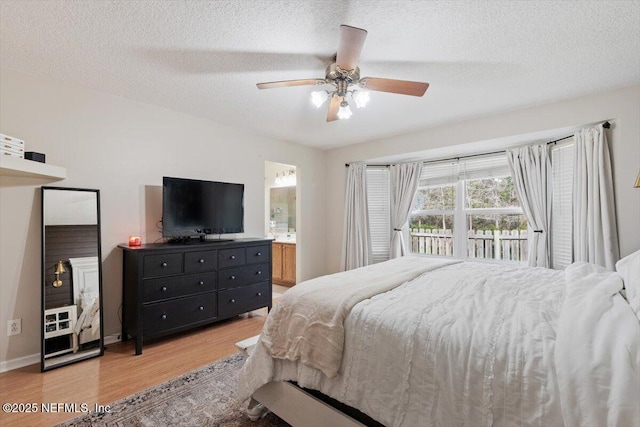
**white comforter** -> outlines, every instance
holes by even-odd
[[[302,386],[318,390],[369,415],[387,426],[559,426],[563,424],[554,360],[554,349],[558,319],[565,289],[563,273],[540,268],[513,267],[476,263],[461,263],[431,271],[390,291],[365,300],[354,306],[344,323],[345,335],[344,350],[339,375],[331,380],[318,370],[297,362],[270,358],[260,341],[240,374],[239,395],[245,399],[265,383],[278,380],[295,380]]]
[[[640,323],[630,305],[619,293],[622,288],[622,280],[618,274],[584,263],[577,263],[567,267],[567,294],[560,318],[555,358],[565,427],[640,426]]]

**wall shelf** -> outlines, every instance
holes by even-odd
[[[0,156],[0,176],[11,176],[37,178],[50,178],[56,180],[61,180],[66,178],[67,173],[66,168],[51,165],[34,161],[11,157],[5,156]]]

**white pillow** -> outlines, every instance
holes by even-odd
[[[616,263],[616,270],[623,280],[626,291],[626,296],[627,300],[636,314],[640,319],[640,250],[639,250],[623,258]]]

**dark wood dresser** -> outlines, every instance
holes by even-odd
[[[122,339],[135,338],[136,354],[142,354],[143,340],[182,331],[228,318],[267,306],[270,310],[272,302],[271,260],[271,240],[259,239],[239,239],[232,241],[212,241],[183,244],[147,244],[139,247],[119,246],[123,251],[123,294]]]

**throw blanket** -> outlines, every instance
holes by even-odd
[[[566,269],[567,294],[560,317],[556,347],[555,358],[564,422],[566,427],[633,426],[640,426],[640,324],[631,307],[618,292],[622,289],[622,280],[618,274],[604,271],[601,267],[577,262]]]
[[[386,292],[424,273],[441,267],[459,262],[454,260],[439,260],[420,257],[406,256],[386,262],[314,279],[295,286],[282,296],[268,317],[260,341],[272,358],[297,361],[319,370],[329,378],[335,377],[338,373],[342,360],[344,341],[344,319],[356,304],[375,295]]]

